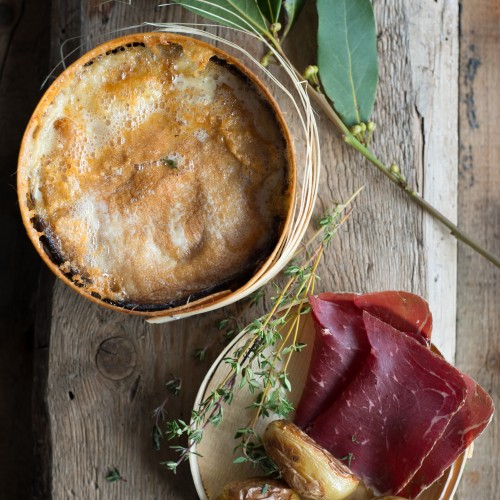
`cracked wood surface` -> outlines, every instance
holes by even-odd
[[[36,489],[38,498],[196,498],[187,466],[174,477],[158,464],[169,457],[167,450],[154,451],[151,442],[152,410],[168,397],[169,417],[188,417],[194,396],[207,368],[223,347],[215,323],[228,312],[221,311],[161,326],[146,325],[142,320],[104,310],[78,296],[59,282],[45,291],[48,329],[40,328],[36,338],[38,408],[48,419],[36,421],[42,470]],[[373,3],[377,13],[381,80],[374,117],[379,126],[374,143],[375,152],[389,163],[395,162],[426,197],[452,219],[456,218],[458,142],[458,1],[433,2],[421,0],[416,2],[380,0]],[[436,319],[436,343],[450,360],[455,354],[456,244],[452,238],[408,201],[405,196],[343,143],[332,125],[319,114],[324,171],[317,209],[318,216],[335,200],[344,199],[363,183],[366,187],[348,224],[340,233],[321,266],[320,290],[353,290],[404,289],[427,296]],[[147,21],[188,21],[194,18],[176,6],[158,9],[155,2],[140,0],[129,2],[71,1],[54,0],[52,10],[51,52],[54,65],[62,53],[85,50],[108,38],[117,29]],[[314,60],[314,40],[291,34],[287,51],[300,68]],[[313,32],[315,6],[309,5],[295,29],[295,34]],[[169,394],[164,385],[173,376],[182,378],[182,389],[178,397]],[[127,482],[107,483],[104,478],[111,467],[117,467]],[[197,364],[191,356],[195,348],[208,345],[206,362]],[[487,478],[481,476],[473,486],[474,496],[487,488]],[[256,43],[240,38],[240,42],[260,55]],[[242,306],[234,305],[229,311],[236,313]],[[476,448],[481,458],[482,440]],[[478,366],[471,362],[471,375]]]

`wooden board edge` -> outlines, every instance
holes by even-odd
[[[49,409],[47,396],[49,367],[49,353],[52,313],[53,293],[55,278],[47,267],[43,267],[39,275],[34,334],[32,411],[33,419],[32,425],[34,438],[33,443],[34,468],[32,497],[36,500],[46,500],[52,498],[51,486],[52,482],[51,472],[52,468],[52,446]]]

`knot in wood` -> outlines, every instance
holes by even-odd
[[[121,380],[133,373],[137,363],[137,354],[134,344],[128,339],[121,337],[114,337],[106,340],[101,343],[98,349],[96,357],[97,370],[105,377],[111,380]]]

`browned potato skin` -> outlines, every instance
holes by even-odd
[[[283,482],[266,478],[252,478],[243,480],[237,480],[227,484],[219,495],[216,500],[300,500],[300,496],[296,493]],[[264,488],[267,484],[267,489]]]
[[[285,481],[305,499],[318,500],[338,500],[345,499],[355,491],[358,485],[359,481],[346,466],[317,444],[296,426],[290,422],[283,420],[277,420],[269,424],[262,438],[268,456],[276,463]]]
[[[404,497],[394,496],[384,496],[382,497],[378,496],[374,496],[371,494],[367,493],[361,496],[355,495],[350,496],[345,500],[408,500],[408,499]]]

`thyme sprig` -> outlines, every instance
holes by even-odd
[[[113,468],[109,470],[105,477],[105,480],[110,483],[119,481],[126,482],[127,482],[127,480],[121,476],[120,472],[119,471],[116,467],[113,467]]]
[[[161,441],[163,438],[163,433],[161,428],[161,424],[165,421],[167,413],[165,408],[168,401],[168,397],[167,396],[160,406],[153,410],[153,416],[154,422],[152,434],[152,441],[153,447],[155,451],[159,451],[161,447]]]
[[[217,328],[222,334],[222,341],[225,343],[229,343],[237,334],[243,328],[237,316],[232,315],[228,315],[218,322]],[[254,294],[251,294],[247,301],[247,306],[255,304]],[[257,291],[260,292],[260,290]]]
[[[239,317],[234,315],[227,315],[216,323],[217,328],[221,334],[219,337],[214,337],[211,342],[202,346],[195,348],[193,352],[193,358],[200,362],[206,361],[208,351],[216,344],[229,344],[234,338],[243,328],[242,324]],[[251,307],[256,306],[263,296],[264,292],[261,288],[256,291],[243,301],[243,307],[239,314],[240,318]]]
[[[165,383],[167,384],[165,384],[167,388],[170,392],[171,393],[176,396],[180,393],[182,386],[182,379],[178,377],[177,377],[172,374],[171,376],[172,378]]]
[[[282,273],[286,278],[285,285],[273,284],[277,296],[271,298],[271,309],[264,315],[255,319],[239,331],[240,336],[247,338],[246,342],[221,361],[229,368],[226,376],[205,398],[192,413],[190,424],[180,419],[166,422],[166,436],[168,440],[187,438],[189,446],[171,446],[178,454],[178,459],[164,462],[165,467],[175,472],[181,463],[188,459],[202,439],[204,430],[210,425],[217,427],[222,422],[226,408],[232,404],[235,388],[246,388],[253,396],[253,401],[249,407],[253,412],[247,425],[237,430],[235,436],[239,441],[233,452],[240,453],[235,459],[235,463],[250,462],[258,465],[268,474],[276,473],[276,467],[267,457],[255,428],[259,418],[275,415],[279,418],[286,418],[294,409],[287,395],[293,390],[287,373],[293,355],[306,347],[299,340],[301,317],[309,311],[308,297],[314,293],[317,276],[316,271],[324,252],[329,246],[333,237],[351,213],[350,205],[359,193],[360,189],[344,203],[337,203],[332,210],[320,219],[317,230],[306,243],[301,246]],[[219,329],[223,330],[230,324],[239,325],[236,317],[219,322]],[[252,300],[260,300],[263,294],[259,291]]]

